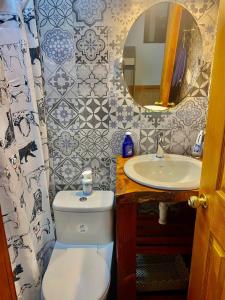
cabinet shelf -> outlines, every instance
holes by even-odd
[[[169,254],[161,255],[157,254],[151,255],[145,255],[137,254],[136,259],[136,265],[137,263],[136,272],[136,281],[137,291],[147,292],[148,291],[154,292],[163,291],[167,291],[186,290],[188,283],[188,275],[189,277],[188,269],[183,258],[180,254],[173,255]]]

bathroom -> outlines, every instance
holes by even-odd
[[[22,1],[2,0],[0,4],[0,40],[1,46],[0,83],[1,87],[0,112],[1,117],[0,136],[0,169],[1,207],[11,265],[13,272],[17,298],[22,299],[40,299],[41,287],[41,279],[47,267],[55,242],[54,224],[52,210],[52,203],[57,191],[82,190],[82,172],[91,167],[93,178],[93,189],[101,191],[115,191],[116,183],[116,157],[121,154],[121,147],[126,130],[131,132],[135,147],[135,154],[156,153],[156,137],[159,132],[163,132],[164,152],[190,156],[197,134],[205,128],[208,105],[208,95],[216,32],[216,27],[220,1],[206,0],[173,1],[184,7],[196,21],[201,35],[202,47],[200,66],[204,66],[191,94],[186,96],[179,105],[164,112],[150,111],[135,103],[129,93],[123,78],[121,61],[127,35],[132,25],[145,10],[160,2],[155,0],[48,0]],[[217,124],[215,119],[215,131],[209,135],[219,150],[220,144],[214,141],[215,136],[220,136],[222,122]],[[211,90],[215,98],[221,98],[220,87]],[[204,159],[211,163],[207,155],[202,155]],[[89,41],[93,47],[84,47]],[[223,299],[225,289],[221,289],[221,294]],[[211,150],[211,158],[216,157]],[[198,300],[196,296],[188,299]],[[12,297],[2,299],[16,299]]]

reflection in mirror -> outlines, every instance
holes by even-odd
[[[124,79],[127,85],[129,92],[135,101],[140,105],[153,110],[161,110],[173,107],[184,99],[190,91],[199,74],[200,70],[202,47],[202,43],[200,31],[196,22],[192,15],[183,7],[174,3],[165,2],[154,5],[147,10],[135,21],[128,34],[125,44],[123,54],[123,69]]]

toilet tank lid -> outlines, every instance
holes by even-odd
[[[111,210],[113,206],[114,198],[114,193],[111,191],[93,191],[91,195],[87,196],[84,195],[82,191],[77,191],[74,190],[70,191],[61,191],[57,193],[53,202],[53,209],[56,211],[72,211],[77,212],[104,211]]]

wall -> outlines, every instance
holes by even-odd
[[[144,43],[144,24],[145,16],[143,15],[136,21],[134,26],[129,33],[125,42],[127,46],[135,46],[136,52],[136,59],[135,82],[136,85],[160,85],[163,60],[164,56],[164,49],[165,43]]]
[[[131,130],[136,144],[136,151],[142,153],[155,152],[155,134],[161,129],[164,133],[166,151],[184,154],[189,154],[198,132],[205,124],[207,105],[207,91],[217,11],[217,4],[214,0],[202,1],[198,0],[178,1],[192,13],[198,22],[203,40],[203,47],[202,60],[204,67],[192,90],[176,108],[167,112],[159,113],[149,113],[134,103],[127,92],[123,80],[119,60],[122,56],[123,46],[128,31],[135,19],[146,9],[159,1],[147,0],[77,0],[72,3],[68,0],[63,1],[59,0],[52,1],[36,0],[36,6],[39,22],[46,94],[46,106],[48,113],[48,129],[50,153],[52,160],[52,192],[63,189],[80,188],[81,172],[86,167],[92,167],[95,177],[95,188],[104,189],[113,189],[115,185],[115,159],[114,155],[120,153],[122,138],[127,129]]]

